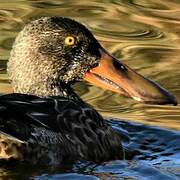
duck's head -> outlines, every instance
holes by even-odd
[[[28,24],[19,34],[13,46],[8,64],[8,73],[15,93],[22,93],[40,96],[48,96],[67,95],[69,86],[74,82],[84,80],[88,81],[96,85],[145,103],[164,104],[177,104],[175,97],[164,89],[154,82],[140,75],[129,67],[112,56],[100,45],[89,30],[79,23],[71,19],[60,17],[43,17]]]

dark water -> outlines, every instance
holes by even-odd
[[[129,65],[145,76],[154,80],[176,95],[177,98],[180,102],[180,1],[176,0],[129,0],[95,1],[49,0],[0,0],[0,7],[0,93],[3,94],[11,91],[6,72],[6,64],[13,41],[17,34],[26,23],[33,19],[43,16],[57,15],[71,17],[85,24],[94,34],[104,47],[108,49],[112,54],[121,59]],[[122,161],[112,161],[101,164],[94,164],[86,162],[78,162],[72,166],[54,169],[50,168],[32,167],[25,166],[4,168],[0,168],[0,176],[4,179],[54,179],[132,179],[153,180],[180,179],[180,106],[160,106],[139,104],[134,101],[115,94],[84,83],[80,83],[74,86],[83,99],[93,105],[100,113],[106,117],[111,117],[110,124],[122,134],[124,144],[125,148],[136,152],[132,160]]]

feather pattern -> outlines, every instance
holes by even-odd
[[[57,96],[53,97],[42,98],[35,96],[14,93],[14,94],[5,95],[0,97],[0,130],[5,134],[0,138],[1,144],[1,149],[0,158],[10,159],[11,158],[19,159],[25,161],[30,161],[33,163],[41,162],[42,163],[54,164],[61,163],[69,159],[73,160],[82,159],[99,162],[110,159],[123,158],[124,155],[122,150],[120,137],[104,120],[97,112],[84,102]],[[3,142],[7,145],[6,149],[11,149],[13,148],[17,150],[10,152],[3,156],[3,154],[8,150],[3,150]],[[11,144],[16,144],[15,148]]]

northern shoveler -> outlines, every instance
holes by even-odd
[[[0,97],[0,159],[15,159],[26,162],[46,164],[60,164],[67,160],[74,160],[81,159],[98,162],[114,159],[124,159],[124,153],[120,136],[102,117],[99,113],[81,99],[73,90],[71,86],[74,82],[84,80],[88,81],[96,85],[124,95],[145,103],[164,104],[177,104],[175,97],[164,89],[154,82],[140,75],[129,67],[112,56],[102,47],[89,30],[88,30],[81,24],[73,20],[62,17],[41,17],[43,18],[30,22],[18,35],[13,46],[8,64],[8,72],[14,92],[13,94],[4,95]]]

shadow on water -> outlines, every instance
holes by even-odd
[[[179,58],[180,50],[180,5],[179,1],[161,0],[157,1],[153,0],[116,0],[104,2],[96,0],[90,1],[77,1],[69,0],[65,1],[53,0],[8,0],[10,1],[1,0],[0,5],[0,94],[11,92],[11,89],[6,72],[6,65],[14,39],[18,33],[26,23],[33,19],[43,16],[48,16],[59,15],[73,18],[85,24],[94,34],[99,41],[114,55],[122,60],[142,74],[154,80],[176,95],[179,102],[180,100],[180,62]],[[180,106],[159,106],[139,104],[131,100],[112,93],[84,83],[78,83],[74,87],[84,100],[91,104],[103,115],[111,118],[109,122],[122,136],[124,146],[129,152],[130,160],[104,162],[103,164],[95,164],[87,162],[78,162],[72,166],[63,167],[54,169],[52,168],[30,167],[26,165],[7,167],[0,168],[0,176],[4,179],[99,179],[140,179],[145,180],[149,179],[158,180],[180,179]]]

